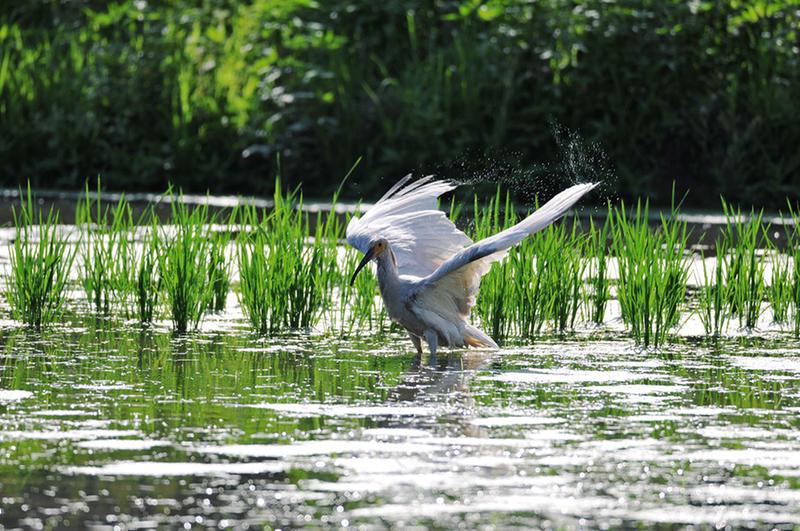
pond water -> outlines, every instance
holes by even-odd
[[[405,338],[392,334],[366,338],[295,335],[261,340],[248,333],[241,319],[212,318],[199,333],[177,338],[166,329],[142,330],[128,324],[87,319],[37,335],[6,323],[0,335],[0,518],[3,527],[123,529],[166,528],[409,527],[563,528],[656,525],[665,528],[691,525],[790,528],[800,526],[800,348],[780,339],[737,338],[714,346],[685,340],[659,352],[635,350],[630,340],[608,333],[509,346],[497,352],[455,351],[418,357]]]

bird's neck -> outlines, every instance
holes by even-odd
[[[377,270],[379,282],[382,288],[388,284],[394,284],[398,281],[399,277],[395,255],[390,247],[388,250],[377,257]]]

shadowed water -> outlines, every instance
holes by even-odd
[[[232,321],[225,331],[178,338],[164,331],[140,331],[129,325],[99,322],[37,335],[13,328],[0,332],[0,522],[6,527],[84,528],[361,526],[375,528],[405,526],[586,527],[658,524],[667,527],[695,524],[790,528],[800,524],[800,349],[754,339],[741,339],[715,347],[686,343],[660,353],[635,351],[627,340],[573,339],[510,347],[495,353],[445,352],[434,359],[416,356],[404,338],[389,336],[366,339],[296,336],[259,340]]]

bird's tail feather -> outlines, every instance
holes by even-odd
[[[471,325],[466,325],[464,332],[464,340],[466,345],[470,347],[482,348],[499,349],[499,346],[487,335],[479,329]]]

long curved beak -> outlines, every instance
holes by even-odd
[[[350,286],[353,285],[357,276],[362,269],[366,266],[373,257],[375,253],[374,247],[367,252],[357,267],[351,278]]]

